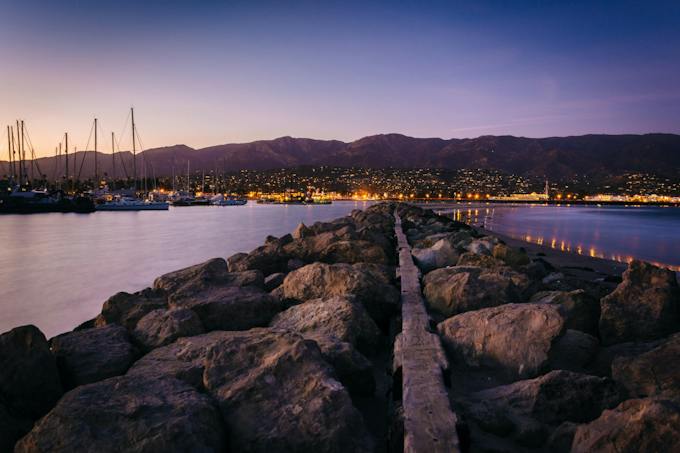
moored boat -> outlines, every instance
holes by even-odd
[[[96,206],[96,211],[137,211],[160,210],[169,210],[169,203],[161,201],[155,201],[145,200],[129,197],[121,197],[108,202],[103,203]]]

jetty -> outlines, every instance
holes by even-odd
[[[635,260],[622,274],[588,276],[549,262],[544,256],[427,209],[403,203],[381,203],[331,221],[304,225],[281,237],[268,236],[257,249],[211,260],[159,276],[147,289],[134,293],[120,292],[103,301],[99,315],[50,340],[35,326],[19,326],[0,335],[0,451],[31,452],[106,451],[359,452],[399,453],[404,452],[549,451],[560,452],[671,451],[680,441],[680,289],[674,272]]]

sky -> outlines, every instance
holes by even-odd
[[[396,132],[419,137],[457,138],[507,134],[532,137],[576,135],[591,133],[680,133],[680,1],[556,1],[384,2],[360,1],[259,2],[128,0],[103,1],[0,0],[0,160],[6,152],[6,125],[22,118],[37,155],[51,155],[67,130],[71,147],[93,149],[91,133],[93,117],[100,119],[100,150],[110,151],[110,132],[118,134],[122,150],[131,148],[128,112],[133,105],[142,147],[148,148],[182,143],[195,147],[289,136],[350,141],[372,134]]]

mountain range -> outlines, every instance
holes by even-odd
[[[172,174],[186,174],[188,162],[191,172],[200,171],[230,172],[247,169],[254,170],[326,165],[330,166],[384,168],[391,167],[402,168],[491,169],[519,175],[563,179],[577,174],[593,176],[616,175],[628,172],[646,172],[672,177],[680,176],[680,135],[669,134],[619,135],[591,135],[543,138],[530,138],[510,136],[485,136],[467,139],[416,138],[398,134],[383,134],[365,137],[352,142],[286,137],[245,143],[220,145],[199,149],[178,145],[149,149],[137,154],[137,174],[141,176],[146,161],[147,176],[168,176]],[[81,179],[94,175],[94,152],[88,151],[70,155],[70,174],[80,174]],[[51,178],[58,172],[63,174],[64,160],[49,157],[36,159],[41,172]],[[116,153],[116,176],[123,176],[123,164],[129,175],[133,173],[132,152]],[[111,175],[113,171],[112,154],[97,153],[99,173]],[[7,161],[0,161],[0,173],[7,174]]]

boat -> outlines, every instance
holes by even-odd
[[[216,206],[241,206],[247,204],[248,200],[244,198],[240,198],[231,196],[224,197],[222,194],[218,194],[210,199],[210,204]]]
[[[209,199],[207,197],[203,196],[196,196],[191,203],[191,206],[208,206],[211,204]]]
[[[21,190],[17,187],[9,195],[0,197],[0,214],[21,214],[44,213],[56,212],[65,213],[89,213],[95,211],[95,207],[91,198],[84,196],[67,197],[62,191],[58,191],[48,192],[44,190]]]
[[[162,201],[141,200],[141,199],[130,197],[120,197],[111,201],[100,204],[96,206],[96,211],[130,211],[169,210],[169,203]]]

